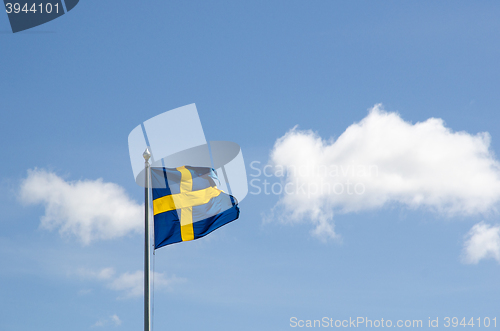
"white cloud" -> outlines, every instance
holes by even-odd
[[[131,273],[127,272],[114,279],[108,286],[110,288],[117,291],[123,291],[126,293],[126,297],[142,296],[143,294],[144,279],[143,275],[144,275],[143,271],[138,270],[137,272]]]
[[[113,314],[110,318],[113,323],[117,326],[118,326],[122,324],[122,322],[119,317],[115,314],[114,316]]]
[[[92,240],[117,238],[133,232],[141,232],[143,221],[143,207],[129,198],[123,188],[113,183],[104,183],[102,179],[68,182],[55,174],[44,170],[33,169],[28,171],[28,176],[22,183],[20,191],[20,198],[23,203],[30,204],[45,204],[45,214],[41,219],[41,227],[48,229],[58,228],[61,235],[75,235],[85,244],[89,244]]]
[[[466,132],[454,132],[445,126],[443,120],[434,118],[414,124],[405,121],[396,113],[385,112],[380,105],[376,105],[363,120],[350,126],[335,140],[324,140],[312,131],[301,131],[294,128],[277,140],[270,156],[270,161],[277,176],[283,175],[281,186],[288,193],[282,194],[270,218],[278,219],[284,222],[301,222],[307,220],[315,225],[313,233],[323,238],[336,237],[333,222],[333,214],[378,209],[393,202],[412,208],[423,207],[448,216],[479,214],[495,211],[500,198],[500,165],[490,148],[490,137],[488,133],[470,134]],[[282,169],[288,170],[284,175]]]
[[[116,326],[120,326],[122,323],[122,322],[119,317],[115,314],[110,316],[108,317],[110,318],[106,318],[98,320],[96,323],[91,326],[93,328],[98,327],[102,327],[110,325]]]
[[[125,293],[125,295],[119,298],[137,297],[142,296],[144,292],[143,290],[144,286],[144,271],[138,271],[131,273],[127,272],[114,279],[111,283],[107,284],[109,288],[117,291],[121,291]],[[184,278],[179,278],[174,275],[167,278],[164,273],[154,272],[152,279],[152,287],[154,283],[155,290],[172,290],[172,286],[176,284],[182,283],[186,281]]]
[[[493,258],[499,262],[500,262],[500,226],[492,226],[482,222],[473,226],[466,236],[466,239],[463,252],[463,263],[476,264],[482,259]]]
[[[103,327],[105,324],[105,319],[101,319],[99,320],[91,326],[92,328],[97,327]]]
[[[112,268],[104,268],[100,270],[96,271],[83,268],[79,268],[76,272],[76,274],[82,278],[92,279],[103,280],[108,280],[112,278],[115,274],[115,270]]]
[[[123,293],[119,296],[119,299],[142,296],[143,295],[144,279],[144,271],[139,270],[132,273],[126,272],[116,276],[115,270],[112,268],[104,268],[100,270],[92,270],[81,268],[76,271],[76,274],[82,278],[95,280],[103,282],[107,288]],[[153,276],[151,280],[154,285],[155,290],[172,290],[174,285],[182,283],[186,281],[186,279],[177,277],[174,275],[168,277],[163,273],[154,272]]]

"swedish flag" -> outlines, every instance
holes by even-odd
[[[168,168],[151,168],[153,199],[155,249],[171,244],[183,241],[188,241],[200,238],[208,234],[214,230],[238,218],[239,210],[236,199],[232,196],[223,192],[216,187],[217,176],[213,168],[183,166],[174,169]]]

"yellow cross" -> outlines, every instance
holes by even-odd
[[[192,212],[192,207],[194,206],[206,204],[213,198],[218,196],[222,191],[214,187],[208,187],[208,188],[196,191],[192,191],[192,176],[190,171],[184,166],[176,168],[181,174],[180,193],[166,196],[153,200],[153,210],[155,215],[172,210],[180,209],[180,224],[182,241],[188,241],[194,239]]]

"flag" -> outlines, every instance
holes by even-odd
[[[152,189],[153,197],[154,231],[154,237],[155,249],[171,244],[183,241],[188,241],[200,238],[208,234],[214,230],[238,218],[239,212],[237,201],[234,197],[217,188],[215,183],[219,181],[214,168],[183,166],[174,169],[170,168],[151,168]]]

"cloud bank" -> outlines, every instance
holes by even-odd
[[[500,262],[500,226],[492,226],[482,222],[473,226],[466,236],[463,254],[463,262],[470,264],[477,264],[480,260],[485,259],[492,258]]]
[[[490,148],[490,137],[488,133],[470,134],[466,132],[454,132],[445,126],[443,120],[435,118],[413,124],[403,120],[398,114],[384,111],[381,105],[375,105],[363,120],[350,126],[335,140],[324,140],[312,131],[301,131],[294,128],[277,140],[270,155],[270,162],[277,177],[281,176],[284,193],[275,207],[272,218],[287,222],[301,222],[307,220],[315,225],[314,234],[323,238],[336,237],[333,221],[334,213],[346,213],[377,209],[395,203],[411,208],[426,208],[447,216],[480,214],[494,212],[500,199],[500,165]]]
[[[21,183],[20,196],[21,201],[26,204],[43,204],[45,208],[45,213],[41,220],[41,227],[48,229],[58,229],[61,236],[71,235],[75,236],[84,244],[88,244],[95,240],[104,239],[111,239],[124,236],[130,233],[142,232],[143,216],[143,207],[130,199],[123,188],[116,184],[103,182],[102,179],[77,181],[69,182],[53,173],[42,170],[35,169],[28,171],[28,177]]]

